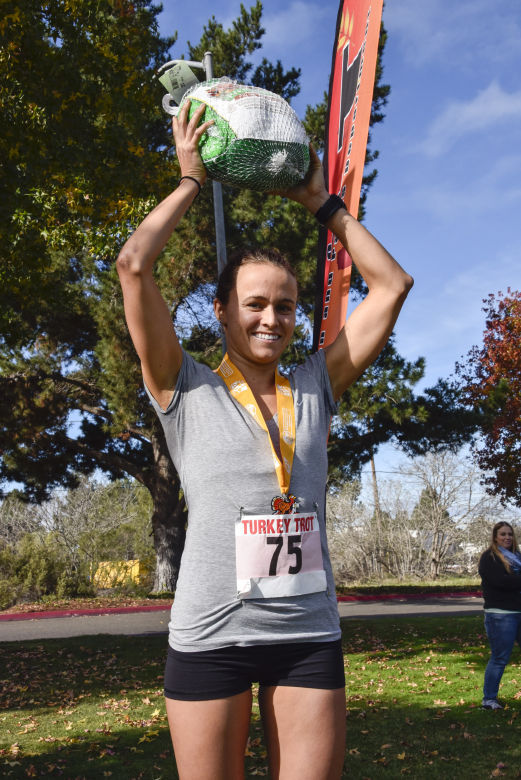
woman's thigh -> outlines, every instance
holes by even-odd
[[[285,686],[261,687],[259,698],[270,764],[270,776],[275,780],[337,780],[341,777],[345,751],[345,727],[346,711],[345,688],[331,690]]]
[[[485,613],[485,626],[493,657],[497,662],[505,664],[508,663],[514,644],[518,635],[519,625],[519,619],[516,614],[500,613]]]
[[[184,701],[166,698],[166,706],[169,724],[180,780],[241,780],[244,776],[244,757],[249,729],[252,699],[251,691],[249,690],[228,698],[205,701]]]

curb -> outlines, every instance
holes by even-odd
[[[99,616],[113,614],[135,613],[157,611],[170,611],[170,605],[141,605],[139,606],[74,609],[49,611],[42,611],[0,614],[0,622],[71,617],[92,616]],[[337,602],[373,602],[395,600],[407,601],[444,598],[471,597],[482,598],[481,591],[460,591],[456,592],[408,593],[404,594],[397,593],[367,594],[361,594],[337,595]]]
[[[18,613],[0,614],[0,622],[41,619],[88,616],[96,616],[112,614],[119,614],[155,611],[170,611],[170,606],[166,605],[142,605],[144,606],[112,607],[87,609],[47,611],[41,611]]]
[[[351,602],[355,601],[364,602],[378,601],[397,600],[409,601],[414,600],[437,599],[442,598],[473,597],[482,598],[482,591],[464,591],[448,592],[444,591],[442,592],[418,593],[386,593],[371,595],[367,594],[351,595],[337,595],[337,602]]]

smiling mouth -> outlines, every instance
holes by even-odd
[[[273,342],[279,340],[280,336],[276,334],[258,333],[253,333],[254,337],[261,340]]]

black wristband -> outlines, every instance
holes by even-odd
[[[196,183],[198,187],[198,191],[195,197],[197,197],[200,193],[202,188],[200,182],[195,178],[191,176],[182,176],[179,180],[179,184],[185,179],[191,180],[192,181]]]
[[[321,225],[325,226],[329,220],[339,209],[343,209],[348,210],[343,200],[337,194],[332,194],[324,204],[319,208],[315,214],[316,218]]]

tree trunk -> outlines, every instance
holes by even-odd
[[[381,512],[378,487],[376,473],[375,462],[374,457],[374,453],[375,452],[371,451],[371,456],[370,461],[371,465],[372,481],[373,493],[374,507],[375,515],[379,517]]]
[[[168,592],[173,593],[175,589],[185,540],[187,515],[185,502],[180,492],[180,480],[168,453],[165,439],[161,429],[151,440],[154,454],[154,475],[153,482],[149,489],[152,495],[153,503],[152,523],[154,546],[156,554],[156,567],[152,594],[158,594]]]
[[[430,569],[430,573],[431,579],[437,579],[439,575],[441,559],[441,549],[442,539],[441,532],[437,531],[433,532],[432,553]]]
[[[370,460],[371,466],[374,507],[374,515],[376,527],[376,572],[380,577],[382,574],[382,556],[381,511],[378,488],[374,456],[374,452],[371,448],[371,456]]]

